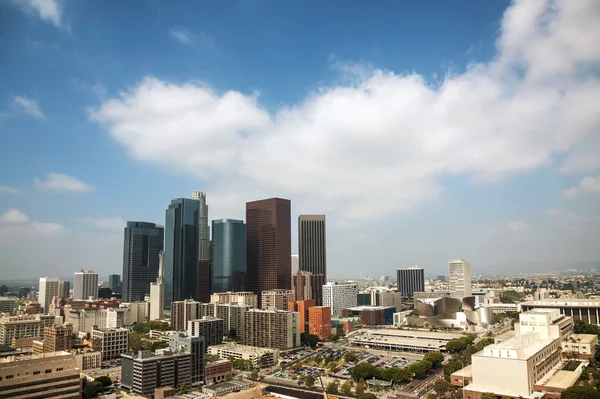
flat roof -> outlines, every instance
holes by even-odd
[[[541,386],[552,388],[562,389],[566,389],[573,385],[576,382],[580,375],[581,374],[573,371],[559,370],[549,381]]]
[[[598,336],[594,334],[573,334],[569,337],[571,337],[580,343],[590,344],[599,338],[598,337]]]
[[[364,329],[356,330],[356,333],[368,333],[373,335],[392,336],[414,338],[447,340],[458,339],[464,337],[464,334],[448,332],[421,330],[415,330],[391,328],[375,329]]]
[[[556,299],[549,299],[530,301],[522,302],[521,305],[529,306],[562,307],[600,307],[600,298],[596,299],[585,299],[569,298],[564,300]]]
[[[517,350],[522,349],[522,354],[517,358],[522,359],[528,359],[543,349],[556,340],[554,339],[538,339],[539,335],[534,332],[518,335],[504,341],[487,346],[484,351],[479,352],[472,356],[489,357],[494,357],[492,356],[485,355],[485,351],[496,349]],[[528,341],[533,337],[533,343]]]
[[[269,352],[274,352],[274,349],[257,347],[247,345],[232,343],[224,343],[226,344],[212,345],[207,348],[209,350],[217,350],[219,349],[224,350],[228,350],[234,352],[252,354],[261,354]]]
[[[472,377],[472,365],[468,365],[462,369],[458,370],[455,372],[451,374],[451,376],[466,377]]]

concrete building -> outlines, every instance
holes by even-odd
[[[331,308],[332,316],[339,317],[341,316],[342,309],[349,308],[357,306],[358,285],[354,283],[350,284],[340,284],[330,282],[323,286],[323,306],[329,307]]]
[[[402,298],[413,298],[414,292],[420,292],[424,291],[425,283],[424,273],[424,269],[417,266],[413,266],[408,268],[404,268],[397,270],[397,277],[398,291],[401,295]]]
[[[214,306],[214,313],[210,315],[214,316],[223,320],[223,328],[224,334],[230,338],[239,338],[243,339],[245,324],[245,312],[252,308],[250,306],[234,303],[221,304],[215,303]]]
[[[210,361],[206,362],[205,371],[205,385],[210,385],[219,383],[224,382],[231,378],[233,374],[233,369],[231,360],[220,359],[222,360]]]
[[[562,316],[557,310],[537,309],[519,314],[519,323],[515,323],[515,336],[504,341],[490,345],[472,356],[472,367],[457,374],[451,375],[451,384],[460,385],[470,378],[471,383],[464,388],[467,398],[479,399],[483,393],[490,392],[500,396],[531,398],[547,394],[551,396],[558,395],[577,380],[580,373],[562,370],[561,353],[561,342],[573,332],[573,318]]]
[[[58,295],[59,299],[63,299],[64,300],[69,299],[70,295],[70,282],[68,281],[59,281],[58,286]]]
[[[395,307],[396,311],[398,312],[402,310],[402,303],[401,305],[402,297],[401,299],[402,292],[397,292],[385,291],[380,293],[380,306],[387,307]]]
[[[449,263],[449,280],[451,296],[460,299],[470,296],[472,291],[471,280],[471,268],[469,262],[462,260],[454,260]]]
[[[253,346],[285,350],[300,347],[300,316],[298,312],[294,312],[273,310],[268,310],[250,309],[246,314],[246,326],[244,334],[244,344]]]
[[[242,220],[228,219],[220,219],[212,221],[213,233],[212,238],[211,261],[211,271],[212,291],[219,292],[233,291],[237,292],[246,290],[247,242],[247,233],[246,226]]]
[[[128,309],[129,313],[129,324],[133,324],[135,323],[140,324],[145,322],[149,320],[150,308],[150,302],[140,301],[138,302],[122,303],[121,308]]]
[[[575,299],[569,298],[567,299],[547,299],[523,302],[520,304],[523,312],[535,309],[557,309],[563,315],[584,321],[591,324],[600,325],[600,299]]]
[[[0,318],[0,344],[7,345],[12,345],[13,339],[28,338],[43,338],[44,334],[44,330],[46,326],[61,322],[61,318],[53,315],[43,315],[40,314],[36,315],[10,316]]]
[[[159,265],[158,276],[156,282],[152,282],[150,286],[150,313],[149,320],[158,320],[163,318],[164,302],[164,251],[160,251],[159,256]]]
[[[297,272],[299,269],[299,255],[295,254],[292,254],[291,257],[291,272],[292,280],[293,280]],[[293,281],[291,286],[293,287]]]
[[[294,293],[294,300],[297,301],[304,300],[313,299],[313,290],[312,286],[313,280],[313,274],[307,271],[297,270],[293,276],[292,285],[292,289]],[[322,292],[321,293],[321,300],[322,298]]]
[[[572,334],[561,342],[562,350],[562,356],[568,358],[589,359],[594,357],[598,343],[598,336],[594,334]]]
[[[174,352],[179,353],[189,353],[191,356],[191,380],[193,386],[200,384],[204,381],[205,371],[205,363],[206,341],[204,336],[190,336],[183,333],[178,333],[169,335],[169,349]]]
[[[211,295],[210,300],[211,303],[226,304],[232,303],[249,306],[251,308],[258,308],[258,297],[255,293],[248,291],[238,292],[234,292],[230,291],[226,292],[215,293]]]
[[[224,329],[224,323],[222,319],[210,316],[205,316],[200,319],[190,320],[187,326],[187,332],[189,336],[195,337],[202,336],[204,337],[206,346],[217,345],[223,343]]]
[[[99,328],[107,328],[107,309],[74,309],[69,306],[65,306],[64,310],[65,322],[72,324],[74,333],[89,333],[93,326],[97,326]]]
[[[128,353],[122,355],[121,386],[135,393],[149,396],[154,393],[155,388],[165,386],[179,388],[184,384],[191,385],[191,355],[188,353],[174,353],[170,351],[164,350],[158,354],[153,354],[149,351],[140,351],[137,353]]]
[[[198,298],[198,286],[199,280],[198,276],[199,266],[199,225],[200,201],[196,199],[179,198],[172,200],[166,212],[164,259],[164,307],[170,309],[173,301],[181,301],[191,298]]]
[[[319,306],[323,305],[323,297],[322,288],[327,280],[326,234],[326,219],[325,215],[300,215],[298,218],[298,239],[299,261],[299,270],[310,272],[314,281],[311,285],[312,292],[310,297],[305,299],[314,299]]]
[[[198,221],[198,227],[199,231],[198,238],[199,243],[198,248],[198,260],[211,260],[211,254],[210,229],[208,221],[208,206],[206,200],[206,193],[199,191],[194,191],[192,194],[192,199],[199,202]]]
[[[393,315],[396,309],[395,307],[369,306],[359,306],[348,308],[342,310],[342,317],[346,318],[353,317],[358,317],[362,325],[389,325],[393,324]]]
[[[106,314],[105,323],[99,325],[95,325],[99,328],[121,328],[130,325],[130,310],[126,307],[124,308],[112,308],[98,311]]]
[[[19,357],[12,356],[0,359],[0,399],[25,399],[34,398],[57,399],[80,399],[82,387],[80,375],[81,370],[77,368],[75,356],[68,352],[61,351],[57,352],[45,353],[39,355]]]
[[[61,351],[65,351],[70,352],[72,348],[72,339],[73,329],[72,325],[67,323],[63,325],[49,325],[44,328],[42,352],[45,353]]]
[[[125,328],[115,328],[111,329],[92,329],[91,334],[91,339],[93,343],[93,349],[101,352],[103,361],[120,358],[121,354],[126,353],[129,349],[129,330]]]
[[[53,277],[41,277],[39,281],[39,291],[38,300],[42,308],[43,312],[48,313],[50,308],[50,304],[53,298],[59,295],[59,291],[58,286],[60,279]]]
[[[247,275],[246,286],[248,290],[253,292],[260,296],[262,292],[274,289],[291,289],[291,203],[288,199],[272,198],[246,203],[247,243]]]
[[[298,312],[300,317],[300,323],[301,333],[308,332],[309,328],[309,309],[315,305],[315,301],[311,299],[309,300],[302,300],[293,302],[289,302],[287,310],[289,311]]]
[[[85,370],[100,369],[102,361],[102,355],[100,351],[95,351],[89,348],[77,351],[75,355],[76,359],[77,368],[83,371]]]
[[[97,299],[98,295],[98,273],[91,271],[86,271],[82,269],[78,272],[75,272],[74,277],[74,284],[73,299],[80,300]]]
[[[464,335],[457,333],[433,332],[429,331],[417,330],[383,329],[361,329],[348,337],[348,344],[352,346],[361,347],[367,349],[377,349],[389,351],[396,351],[419,352],[439,351],[444,352],[446,349],[446,345],[450,340],[464,337]]]
[[[263,348],[233,343],[227,343],[208,347],[208,354],[219,356],[222,359],[228,359],[232,356],[234,359],[251,360],[254,367],[270,367],[277,364],[278,355],[279,351],[274,350],[270,348]]]
[[[288,310],[288,302],[294,302],[294,291],[287,289],[275,289],[275,290],[262,291],[261,302],[261,309],[267,309]]]
[[[200,318],[199,310],[200,302],[190,299],[183,301],[176,301],[172,302],[171,307],[171,329],[177,331],[186,331],[187,327],[189,321]]]
[[[132,302],[143,301],[145,295],[149,294],[150,290],[150,284],[155,281],[158,274],[159,264],[159,253],[163,250],[164,236],[164,228],[154,223],[135,221],[128,221],[124,231],[123,265],[122,298],[124,302]]]
[[[309,323],[308,333],[315,335],[321,340],[325,340],[331,337],[331,309],[327,307],[321,306],[313,306],[308,309],[309,315],[308,319]]]
[[[14,311],[14,307],[15,301],[12,299],[5,297],[0,297],[0,313],[6,313],[7,315],[11,315]]]

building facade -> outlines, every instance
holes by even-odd
[[[308,332],[309,328],[309,309],[315,306],[315,301],[311,299],[304,300],[289,302],[287,310],[299,313],[300,321],[300,325],[301,333]]]
[[[260,296],[263,291],[274,289],[291,289],[291,203],[288,199],[272,198],[246,203],[247,243],[247,275],[246,286],[248,290],[253,292]]]
[[[200,319],[190,320],[187,325],[187,332],[189,336],[195,337],[204,336],[205,346],[218,345],[223,342],[224,330],[224,322],[222,319],[210,316],[204,316]]]
[[[301,345],[300,340],[300,334],[301,334],[299,313],[286,311],[252,309],[246,312],[246,326],[244,334],[244,344],[246,345],[284,350],[295,348]]]
[[[262,291],[261,302],[261,309],[269,309],[273,308],[279,310],[288,310],[288,302],[294,302],[294,291],[287,289],[275,289],[275,290]]]
[[[412,266],[414,267],[405,268],[397,270],[397,277],[398,291],[404,299],[413,298],[414,292],[422,292],[425,290],[425,286],[424,269],[417,266]]]
[[[168,386],[179,389],[184,384],[191,385],[191,354],[187,353],[174,353],[170,351],[163,350],[160,354],[154,354],[150,351],[140,351],[137,353],[128,353],[122,355],[121,383],[122,387],[129,389],[131,392],[149,396],[154,394],[155,388]]]
[[[310,272],[315,283],[311,285],[312,292],[311,297],[305,299],[314,299],[319,306],[322,305],[323,298],[322,287],[327,281],[326,239],[326,224],[325,215],[300,215],[298,218],[298,228],[299,270]]]
[[[49,325],[44,328],[43,353],[62,351],[70,352],[72,348],[72,339],[73,329],[72,325],[67,323],[63,325]]]
[[[82,269],[78,272],[75,272],[74,276],[73,299],[76,300],[80,300],[97,299],[98,295],[98,273],[91,271],[86,271]]]
[[[124,231],[123,267],[122,298],[124,302],[143,301],[145,295],[149,294],[150,290],[150,284],[155,281],[158,274],[159,266],[159,253],[163,250],[164,232],[164,228],[153,223],[133,221],[128,221]],[[113,285],[117,282],[113,277]]]
[[[180,198],[172,200],[170,205],[166,212],[164,260],[164,307],[170,309],[173,301],[180,301],[191,298],[197,298],[198,294],[199,242],[199,211],[200,201],[192,199]]]
[[[69,298],[70,296],[70,282],[68,281],[59,281],[58,286],[58,297],[65,300]]]
[[[213,303],[222,303],[220,304],[234,303],[248,306],[251,308],[258,308],[258,297],[255,293],[248,291],[243,292],[225,292],[215,293],[211,295],[210,302]]]
[[[187,300],[183,301],[177,301],[172,303],[171,310],[171,329],[175,331],[186,331],[188,322],[191,320],[197,319],[201,317],[200,312],[200,307],[201,303],[197,301],[191,300]]]
[[[210,385],[227,381],[233,374],[233,370],[232,363],[230,360],[223,359],[219,360],[206,362],[205,373],[205,385]]]
[[[232,219],[221,219],[212,221],[213,233],[211,255],[211,270],[212,292],[220,292],[235,291],[233,292],[245,291],[246,287],[246,268],[247,254],[246,247],[247,235],[246,226],[243,221]]]
[[[117,274],[110,274],[109,277],[108,283],[109,287],[113,293],[120,293],[121,281],[121,275]]]
[[[200,191],[192,192],[192,199],[198,201],[199,205],[198,220],[198,229],[199,227],[198,236],[199,241],[198,252],[198,260],[211,260],[211,254],[210,229],[208,221],[208,206],[206,200],[206,194]]]
[[[0,344],[11,345],[14,339],[27,338],[44,338],[44,327],[54,324],[60,320],[53,315],[43,315],[39,314],[37,315],[9,316],[0,318]]]
[[[41,277],[39,283],[38,300],[42,308],[43,312],[49,313],[50,305],[54,296],[59,296],[59,279],[54,277]]]
[[[472,292],[471,277],[471,268],[469,262],[462,260],[454,260],[449,263],[449,280],[451,295],[453,297],[461,299],[465,297],[471,296]]]
[[[176,353],[189,353],[191,356],[191,377],[192,385],[196,385],[201,383],[204,381],[205,371],[205,357],[206,347],[205,338],[202,336],[189,336],[183,333],[178,333],[169,335],[169,349]]]
[[[224,335],[225,335],[232,339],[239,338],[243,339],[243,335],[245,324],[245,312],[252,308],[250,306],[234,303],[227,303],[223,304],[215,303],[213,315],[223,320],[223,325]]]
[[[150,286],[150,311],[149,320],[158,320],[163,318],[164,302],[164,253],[162,250],[159,254],[159,265],[158,276],[155,282],[152,282]]]
[[[126,353],[129,349],[129,329],[125,328],[112,328],[110,329],[92,329],[90,334],[93,345],[93,349],[101,352],[103,361],[120,358],[121,354]]]
[[[271,367],[277,363],[277,353],[275,350],[268,348],[263,348],[233,343],[228,343],[224,344],[212,346],[207,349],[209,354],[218,356],[222,359],[228,359],[231,357],[234,359],[251,360],[253,367]]]
[[[356,307],[357,305],[358,286],[354,283],[346,284],[339,284],[330,282],[323,286],[323,306],[329,307],[331,310],[332,316],[341,317],[342,310],[346,308]]]
[[[314,306],[309,308],[309,333],[317,336],[321,340],[325,340],[330,338],[331,334],[331,310],[329,307],[321,306]]]
[[[600,325],[600,299],[595,298],[593,299],[577,299],[570,298],[566,299],[545,299],[533,301],[522,302],[520,305],[523,312],[535,309],[556,309],[563,315],[584,321],[591,324]]]

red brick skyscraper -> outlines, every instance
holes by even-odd
[[[260,296],[262,291],[276,289],[291,289],[291,203],[288,199],[273,198],[246,203],[247,243],[247,290],[252,291],[258,295],[260,304]]]

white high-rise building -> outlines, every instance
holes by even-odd
[[[211,260],[210,247],[210,228],[208,222],[208,206],[206,202],[206,194],[200,191],[192,192],[192,199],[196,200],[200,202],[198,218],[199,230],[199,260]]]
[[[161,251],[159,255],[159,273],[156,282],[151,283],[150,290],[150,320],[157,320],[163,318],[164,298],[164,285],[163,281],[164,267],[163,259],[164,257],[164,251]]]
[[[454,260],[449,263],[449,279],[451,295],[452,297],[461,299],[472,295],[471,278],[471,270],[469,262],[462,260]]]
[[[54,297],[59,295],[59,278],[53,277],[42,277],[39,281],[39,291],[38,300],[42,308],[44,313],[48,313],[50,308],[51,303],[53,298]]]
[[[346,284],[340,284],[329,282],[325,285],[323,285],[323,306],[330,307],[331,309],[332,316],[340,317],[343,309],[349,308],[357,306],[357,302],[358,288],[357,284],[352,283]]]
[[[73,299],[86,300],[90,298],[97,299],[98,293],[98,273],[91,271],[85,271],[82,269],[81,271],[74,274],[74,286]]]

